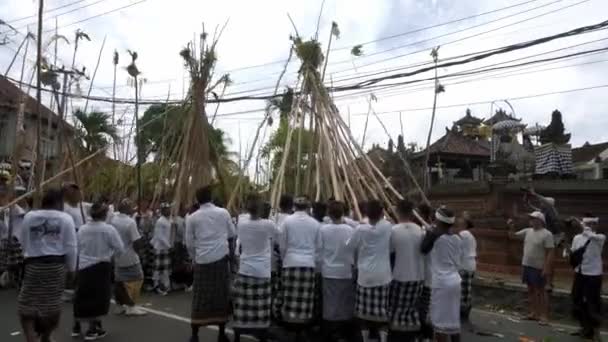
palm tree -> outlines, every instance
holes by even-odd
[[[74,112],[74,116],[80,124],[78,136],[83,146],[89,153],[93,153],[100,149],[104,149],[108,147],[112,141],[116,141],[119,139],[117,129],[111,123],[111,116],[112,115],[100,112],[95,112],[85,113],[79,109]]]

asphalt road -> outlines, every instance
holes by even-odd
[[[142,307],[150,312],[147,316],[139,317],[130,317],[118,316],[111,314],[104,319],[104,326],[109,334],[102,340],[110,342],[170,342],[188,341],[190,334],[188,322],[191,295],[186,293],[174,293],[164,297],[151,295],[142,297]],[[568,334],[575,328],[557,324],[547,327],[531,322],[524,322],[507,315],[483,311],[474,311],[472,318],[475,324],[482,332],[499,334],[495,336],[481,336],[477,334],[465,333],[462,340],[468,342],[489,341],[518,341],[520,336],[526,336],[537,342],[562,342],[579,341],[581,340]],[[16,314],[16,293],[12,291],[0,291],[0,342],[15,342],[24,340]],[[55,338],[57,342],[74,341],[70,336],[71,318],[71,304],[66,304],[60,327],[56,333]],[[215,341],[217,334],[216,329],[201,329],[199,336],[201,342]],[[604,338],[608,340],[608,336],[604,334]]]

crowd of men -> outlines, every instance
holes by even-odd
[[[460,341],[461,329],[474,329],[469,320],[472,304],[472,285],[476,269],[477,245],[472,233],[473,223],[466,213],[457,214],[443,206],[436,209],[401,199],[394,209],[396,217],[388,217],[388,211],[379,200],[358,203],[356,219],[347,204],[334,200],[323,203],[312,203],[305,197],[282,196],[276,214],[256,193],[248,196],[242,212],[234,217],[225,209],[215,204],[210,186],[196,191],[196,204],[186,211],[162,202],[157,213],[148,208],[138,208],[127,198],[113,206],[104,199],[83,204],[76,184],[65,184],[62,189],[48,189],[43,196],[40,209],[26,211],[18,205],[9,209],[0,225],[4,250],[22,256],[11,262],[11,280],[19,285],[18,312],[27,342],[49,342],[62,312],[64,289],[73,289],[73,336],[92,342],[107,335],[101,320],[109,311],[112,297],[118,305],[118,313],[130,316],[146,315],[146,311],[137,305],[142,287],[161,295],[180,289],[192,293],[191,342],[199,341],[199,328],[216,324],[219,328],[218,341],[227,342],[226,325],[231,324],[235,342],[244,334],[253,335],[261,341],[272,340],[269,329],[274,324],[283,326],[299,341],[305,341],[318,326],[322,341],[369,341],[372,336],[382,341]],[[556,241],[562,234],[548,223],[556,216],[555,201],[530,192],[541,201],[541,208],[528,215],[530,227],[511,233],[524,239],[523,281],[529,288],[530,319],[546,325],[548,318],[547,286],[551,284]],[[580,230],[569,249],[576,274],[573,291],[577,316],[582,326],[581,335],[588,338],[599,332],[602,272],[601,254],[606,235],[596,233],[599,220],[587,214],[582,220],[573,220]]]

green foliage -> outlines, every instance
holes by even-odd
[[[141,134],[141,144],[140,149],[145,160],[152,154],[157,161],[160,158],[162,153],[170,162],[177,162],[177,153],[171,153],[177,150],[177,145],[183,132],[186,115],[190,109],[189,106],[161,105],[152,105],[145,111],[143,116],[140,120]],[[230,142],[229,138],[223,130],[209,125],[210,143],[215,149],[220,158],[227,158],[232,155],[227,146]]]
[[[311,70],[317,70],[323,64],[324,57],[321,46],[319,41],[312,39],[307,41],[303,41],[300,37],[293,38],[293,39],[296,54],[301,61],[300,73],[301,72],[306,69]]]
[[[116,127],[112,126],[110,114],[99,112],[94,112],[86,113],[78,109],[73,114],[78,121],[79,126],[77,135],[83,146],[90,154],[100,149],[104,149],[108,147],[112,141],[116,141],[119,139]]]
[[[279,111],[281,119],[287,118],[291,110],[293,103],[294,97],[294,93],[293,88],[287,87],[284,92],[280,97],[270,100],[270,105],[271,109],[276,109]]]
[[[288,158],[285,171],[285,183],[286,191],[291,193],[295,192],[295,182],[298,166],[300,169],[300,184],[304,184],[306,172],[315,150],[314,133],[304,128],[301,133],[302,138],[301,149],[302,154],[299,166],[297,163],[298,137],[300,133],[300,127],[294,129]],[[269,140],[262,149],[261,157],[266,159],[271,158],[271,170],[272,180],[276,176],[280,167],[283,157],[285,142],[286,142],[289,128],[288,124],[288,120],[282,119],[278,128],[271,136]]]

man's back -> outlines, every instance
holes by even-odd
[[[352,266],[354,259],[354,252],[346,246],[346,242],[352,237],[354,231],[348,224],[332,224],[327,224],[322,226],[320,231],[322,248],[321,252],[322,262],[322,274],[324,278],[347,279],[352,278]]]
[[[358,284],[365,287],[373,287],[387,284],[391,281],[390,258],[390,241],[392,230],[392,226],[387,220],[382,220],[373,225],[366,223],[358,226],[351,240],[347,245],[357,248],[358,261],[357,264],[359,272],[358,275]]]
[[[295,213],[284,220],[281,231],[281,248],[284,258],[283,267],[315,267],[315,261],[316,251],[318,244],[320,224],[313,218],[304,212],[300,211]]]
[[[196,263],[210,263],[219,260],[228,254],[228,239],[235,236],[235,229],[228,211],[222,208],[217,207],[210,203],[203,205],[194,213],[186,218],[186,245],[195,258]]]
[[[393,271],[393,278],[398,281],[404,282],[424,280],[424,257],[420,251],[420,247],[424,234],[421,228],[417,224],[410,222],[398,224],[392,227],[391,242],[391,252],[395,252],[395,265]]]

